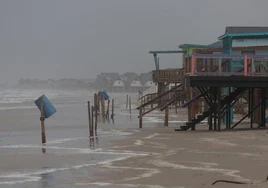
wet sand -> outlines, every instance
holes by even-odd
[[[108,150],[112,150],[117,152],[128,151],[146,155],[127,158],[129,159],[114,162],[103,165],[98,165],[99,168],[109,170],[104,174],[97,177],[94,181],[85,179],[77,181],[75,185],[91,185],[102,184],[108,187],[112,186],[135,187],[155,187],[185,187],[268,187],[268,183],[266,179],[268,175],[268,144],[268,130],[244,131],[222,132],[197,131],[195,132],[174,132],[174,128],[145,128],[125,139],[115,142],[113,147],[105,148]],[[217,183],[214,185],[211,184],[218,180],[226,180],[247,183],[242,185],[230,183]]]
[[[179,109],[177,114],[170,110],[169,127],[163,127],[164,112],[153,112],[143,117],[144,129],[138,129],[138,112],[133,104],[132,115],[125,108],[124,95],[117,95],[115,110],[115,122],[100,120],[98,128],[97,137],[92,141],[88,136],[88,126],[87,107],[84,99],[75,100],[71,104],[61,100],[55,101],[58,112],[51,118],[46,121],[47,145],[40,145],[40,131],[39,112],[35,109],[13,109],[1,111],[0,116],[1,121],[0,132],[0,187],[9,188],[55,188],[68,188],[109,187],[113,188],[128,187],[155,188],[190,187],[268,187],[266,180],[268,173],[267,167],[268,147],[266,143],[268,139],[268,130],[221,132],[206,132],[207,127],[205,123],[199,125],[196,132],[175,132],[174,129],[184,124],[187,118],[187,109]],[[225,183],[210,184],[219,179],[243,182],[248,184],[240,185]]]

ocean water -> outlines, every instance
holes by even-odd
[[[94,178],[103,173],[103,169],[99,169],[98,165],[139,155],[145,155],[138,153],[133,153],[126,151],[118,152],[106,150],[107,147],[113,144],[113,141],[125,138],[129,135],[138,130],[138,114],[136,110],[136,94],[132,94],[132,99],[133,103],[131,116],[125,105],[126,94],[110,94],[111,98],[115,98],[115,116],[114,121],[100,119],[98,126],[97,136],[93,140],[89,139],[88,130],[88,122],[87,101],[92,101],[94,93],[89,91],[69,91],[47,90],[24,90],[12,89],[12,90],[0,90],[0,187],[10,187],[15,188],[20,187],[49,187],[101,187],[105,185],[101,184],[84,185],[79,183],[81,179],[87,179],[94,182]],[[46,137],[47,141],[46,145],[41,145],[40,119],[40,113],[34,103],[37,98],[44,94],[50,99],[57,110],[56,114],[46,120]],[[148,124],[148,127],[162,125],[161,118],[156,115],[152,115],[144,118],[144,125]],[[114,187],[111,184],[107,187]]]

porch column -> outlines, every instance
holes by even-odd
[[[248,65],[248,59],[246,54],[244,57],[244,76],[248,76],[247,75],[248,70],[247,72]]]

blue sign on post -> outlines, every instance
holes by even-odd
[[[47,118],[48,118],[53,115],[56,111],[55,107],[52,104],[45,95],[42,95],[42,96],[38,98],[35,102],[35,103],[41,112],[41,100],[43,101],[43,105],[44,117]]]
[[[104,100],[108,100],[109,98],[109,96],[106,91],[103,91],[100,93],[101,95],[104,99]]]

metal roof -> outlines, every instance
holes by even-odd
[[[219,40],[221,40],[227,37],[268,37],[268,27],[241,27],[237,26],[239,27],[226,27],[225,34],[219,37]]]

